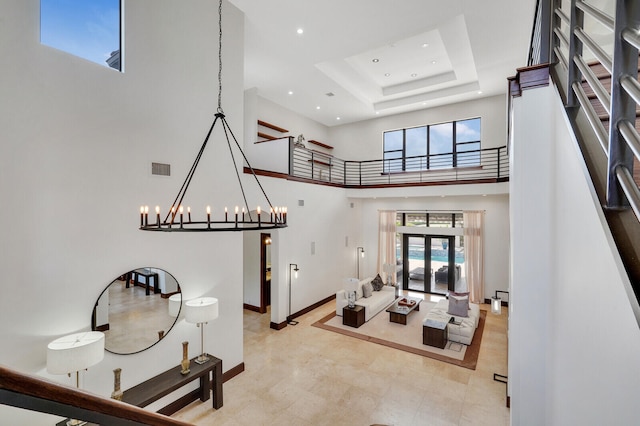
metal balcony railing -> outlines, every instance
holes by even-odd
[[[370,160],[362,161],[343,160],[333,156],[292,144],[290,155],[290,176],[348,187],[406,186],[420,184],[494,182],[508,181],[509,175],[509,161],[506,147],[488,148],[479,150],[408,157],[401,159]]]

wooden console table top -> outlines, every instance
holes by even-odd
[[[222,382],[223,382],[222,371],[222,360],[208,354],[210,360],[203,364],[199,364],[195,363],[195,358],[191,360],[190,372],[185,375],[181,375],[181,366],[179,365],[164,372],[123,392],[122,401],[140,407],[144,407],[154,402],[189,383],[200,378],[200,386],[197,393],[201,401],[206,401],[210,397],[209,392],[212,387],[211,384],[213,381],[213,408],[218,409],[222,407],[223,403]]]

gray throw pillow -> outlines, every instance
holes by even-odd
[[[363,292],[363,296],[366,298],[371,297],[373,292],[373,287],[371,282],[368,282],[362,286]]]
[[[380,291],[384,285],[384,283],[381,278],[379,274],[376,275],[376,276],[371,282],[374,291]]]
[[[449,305],[447,313],[451,315],[462,317],[468,317],[469,301],[468,296],[459,296],[449,295]]]

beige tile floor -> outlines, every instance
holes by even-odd
[[[509,425],[509,409],[505,407],[505,384],[493,381],[493,373],[507,374],[507,317],[505,309],[499,317],[488,313],[476,371],[467,369],[313,327],[310,325],[335,309],[335,302],[330,302],[297,319],[300,324],[276,331],[269,328],[270,315],[244,311],[244,337],[245,371],[224,384],[224,407],[214,411],[209,402],[195,402],[173,416],[197,425],[398,425]]]

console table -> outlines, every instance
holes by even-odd
[[[185,375],[181,375],[181,366],[179,365],[164,372],[123,392],[122,401],[140,407],[144,407],[154,402],[189,383],[199,378],[200,384],[198,389],[186,395],[179,400],[158,411],[160,414],[170,415],[199,398],[203,402],[210,398],[210,389],[213,389],[213,399],[212,403],[214,410],[223,407],[222,372],[222,360],[209,355],[210,360],[202,365],[194,362],[195,358],[191,360],[190,372]]]
[[[137,269],[127,273],[125,276],[126,284],[126,288],[130,288],[130,280],[134,280],[134,286],[138,284],[138,277],[141,276],[145,277],[145,293],[148,297],[150,294],[151,281],[153,281],[154,294],[161,293],[161,290],[159,286],[159,274],[150,270]]]

